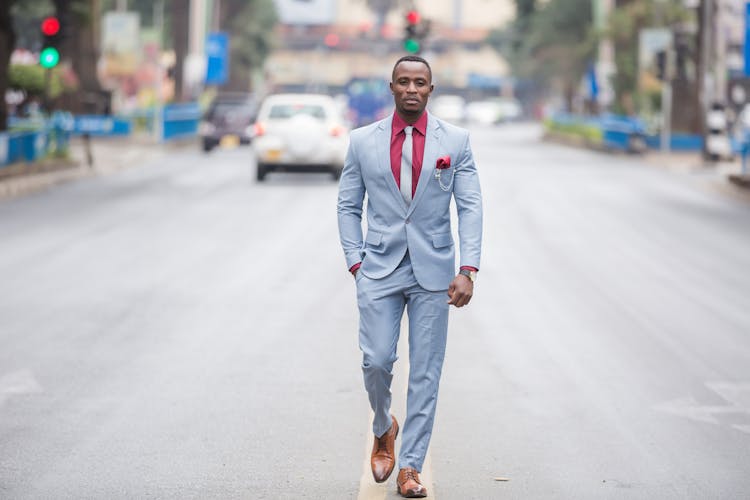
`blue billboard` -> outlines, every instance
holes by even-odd
[[[229,35],[224,32],[215,32],[208,35],[206,42],[206,55],[207,61],[205,85],[221,85],[227,82],[229,74]]]

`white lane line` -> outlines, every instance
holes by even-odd
[[[382,500],[388,498],[401,498],[396,492],[395,482],[398,474],[398,463],[390,479],[382,484],[375,483],[371,473],[370,457],[373,441],[372,426],[373,412],[370,410],[365,443],[365,455],[357,500]],[[393,405],[404,409],[404,414],[396,417],[402,427],[405,419],[406,397],[408,390],[408,375],[409,371],[408,350],[408,321],[405,314],[401,326],[401,334],[398,345],[399,360],[395,370],[394,378],[400,377],[403,382],[403,401]],[[428,491],[428,499],[436,500],[435,490],[432,479],[432,471],[431,454],[428,450],[420,477],[422,483]],[[396,452],[398,456],[400,442],[397,438]],[[399,439],[402,435],[403,426],[399,433]],[[390,490],[393,494],[388,496]]]
[[[0,406],[13,395],[19,395],[39,393],[44,391],[30,370],[24,369],[14,372],[8,373],[0,378]]]

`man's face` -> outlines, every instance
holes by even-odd
[[[433,89],[430,72],[425,64],[417,61],[403,61],[395,68],[392,81],[390,87],[394,96],[395,106],[400,115],[407,117],[417,117],[421,115],[427,105],[428,99]]]

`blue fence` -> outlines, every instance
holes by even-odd
[[[20,132],[8,132],[0,133],[0,167],[13,163],[20,162],[33,162],[46,155],[49,138],[49,132],[45,131],[22,131]]]
[[[74,135],[82,135],[87,134],[93,136],[118,136],[129,135],[132,130],[132,120],[126,118],[98,115],[75,115],[72,131]]]
[[[568,113],[557,113],[552,116],[551,121],[554,125],[564,126],[579,125],[598,130],[601,136],[601,145],[609,149],[633,152],[640,152],[648,148],[659,149],[661,145],[660,135],[649,132],[644,122],[638,118],[619,115],[607,114],[595,117],[575,115]],[[703,138],[699,135],[679,133],[672,133],[670,140],[670,151],[700,151],[703,147]]]
[[[153,132],[155,117],[161,117],[159,140],[166,141],[193,137],[197,135],[198,125],[202,115],[201,109],[197,103],[185,103],[166,106],[157,114],[150,110],[129,116],[82,115],[74,116],[68,113],[56,112],[49,119],[8,117],[8,125],[11,130],[0,134],[0,167],[17,162],[33,162],[52,152],[67,150],[70,137],[83,135],[115,137],[119,136],[124,137],[132,134],[137,120],[147,123],[147,128]]]
[[[196,103],[186,103],[182,104],[175,104],[164,107],[162,114],[162,140],[180,139],[197,135],[198,125],[202,115],[199,105]]]

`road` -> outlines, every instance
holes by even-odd
[[[256,184],[247,149],[202,154],[188,149],[110,175],[71,182],[42,193],[0,203],[0,498],[96,498],[395,499],[395,476],[383,486],[374,486],[364,465],[371,439],[358,350],[355,292],[338,243],[335,210],[337,187],[327,176],[271,175],[265,184]],[[471,131],[485,198],[484,254],[474,300],[468,308],[453,312],[437,419],[425,477],[434,499],[741,499],[750,491],[750,206],[701,177],[656,167],[636,157],[614,156],[539,142],[537,127],[520,125]],[[395,413],[403,418],[406,360],[403,350],[394,381]]]

